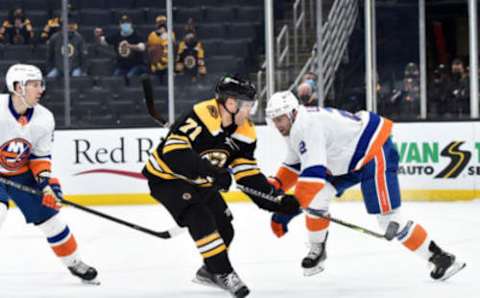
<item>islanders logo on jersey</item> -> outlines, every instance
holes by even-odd
[[[26,140],[22,138],[14,138],[16,139],[9,140],[0,146],[0,166],[10,171],[14,171],[19,169],[28,163],[29,157],[31,153],[32,145]]]

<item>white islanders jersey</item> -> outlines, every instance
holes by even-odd
[[[52,113],[46,108],[39,104],[32,108],[27,109],[27,112],[23,115],[19,115],[13,108],[13,104],[9,94],[0,94],[0,175],[18,175],[26,172],[30,169],[35,174],[45,170],[50,170],[51,151],[53,138],[54,126],[54,118]]]
[[[307,108],[300,106],[296,118],[291,128],[290,135],[287,139],[289,150],[285,161],[285,165],[300,174],[306,169],[324,167],[323,171],[314,171],[312,176],[318,178],[328,173],[335,176],[345,174],[359,169],[369,161],[387,140],[391,133],[392,122],[373,113],[362,111],[355,114],[340,110],[328,108]],[[311,175],[305,173],[306,178]],[[323,175],[319,172],[325,171]]]

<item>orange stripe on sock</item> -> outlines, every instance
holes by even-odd
[[[293,187],[297,181],[298,177],[298,174],[283,166],[279,168],[277,173],[276,176],[281,182],[281,187],[283,191],[287,191]]]
[[[427,233],[425,229],[420,225],[416,224],[414,229],[409,238],[403,242],[403,245],[409,249],[413,251],[417,250],[424,242],[425,241],[427,237]]]
[[[307,216],[306,217],[306,225],[308,230],[311,231],[319,231],[327,229],[329,226],[330,220],[322,218],[314,218]]]
[[[69,239],[64,243],[56,246],[52,246],[53,251],[54,251],[57,256],[62,257],[68,256],[72,254],[76,251],[77,248],[77,244],[75,239],[73,235],[71,235]]]

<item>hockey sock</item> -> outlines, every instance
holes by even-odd
[[[183,215],[183,223],[188,226],[189,232],[195,243],[202,257],[207,268],[210,273],[228,273],[233,270],[228,257],[227,248],[215,225],[213,217],[204,206],[197,204],[199,205],[194,205],[187,209]]]
[[[59,214],[57,214],[52,217],[46,221],[38,225],[37,225],[43,232],[47,238],[47,240],[55,254],[61,259],[64,264],[68,267],[72,266],[78,258],[77,249],[77,244],[75,239],[73,235],[70,231],[68,226],[59,218]]]
[[[306,225],[308,232],[309,237],[309,241],[310,243],[314,243],[325,242],[325,240],[327,236],[328,229],[330,222],[330,220],[318,217],[308,214],[306,214]],[[329,213],[325,213],[326,215]]]
[[[427,260],[431,257],[432,254],[428,248],[430,243],[431,242],[425,229],[419,224],[415,223],[412,221],[408,221],[406,225],[398,232],[397,239],[407,248],[421,257]]]

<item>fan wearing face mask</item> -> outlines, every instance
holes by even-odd
[[[146,47],[143,39],[134,29],[132,21],[128,15],[123,15],[120,19],[119,26],[119,30],[112,34],[105,35],[103,29],[99,28],[95,28],[95,35],[98,43],[102,45],[112,45],[116,53],[116,66],[113,73],[114,76],[125,76],[129,78],[140,75],[146,72],[146,66],[144,63],[144,54]]]

